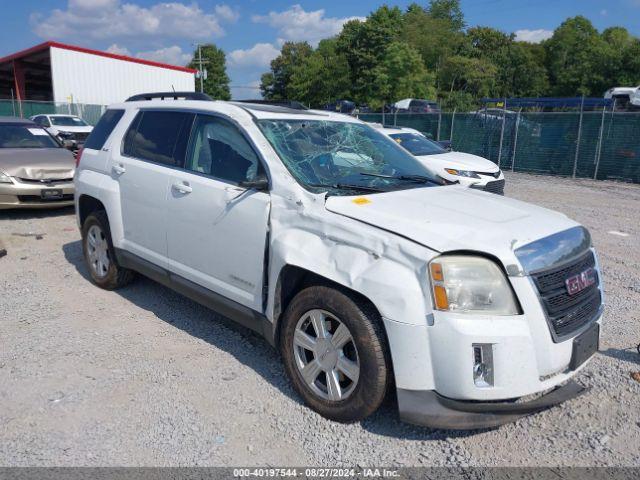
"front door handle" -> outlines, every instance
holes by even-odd
[[[188,194],[192,192],[192,187],[186,182],[182,182],[184,183],[176,183],[172,185],[172,189],[173,189],[183,194]]]
[[[116,164],[117,165],[113,165],[112,168],[113,172],[117,174],[118,175],[122,175],[126,171],[125,167],[121,164],[120,165]]]

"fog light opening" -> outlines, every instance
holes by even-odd
[[[475,386],[480,388],[493,387],[494,385],[493,350],[493,344],[473,344],[473,377]]]

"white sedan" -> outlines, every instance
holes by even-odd
[[[432,172],[450,181],[457,181],[464,186],[499,194],[504,194],[504,175],[497,165],[489,160],[475,155],[461,152],[448,151],[436,142],[429,139],[418,131],[410,128],[383,127],[379,124],[370,124],[375,128],[391,138],[420,160]]]

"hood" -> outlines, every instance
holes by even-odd
[[[93,126],[58,126],[54,125],[50,128],[60,132],[85,133],[89,133],[93,130]]]
[[[75,167],[75,160],[71,152],[63,148],[8,148],[6,149],[0,149],[0,170],[10,176],[14,177],[37,180],[48,179],[66,179],[73,178]]]
[[[421,156],[416,157],[429,168],[439,167],[442,168],[453,168],[461,170],[469,170],[479,172],[494,173],[498,171],[499,167],[494,163],[484,158],[471,154],[460,152],[449,152],[441,154]]]
[[[579,225],[560,213],[513,199],[455,185],[451,186],[418,188],[365,196],[369,203],[361,200],[354,202],[354,197],[331,196],[327,198],[326,207],[329,211],[393,232],[439,252],[463,250],[484,252],[499,258],[506,266],[519,264],[514,252],[516,248]]]

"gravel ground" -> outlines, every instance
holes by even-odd
[[[462,433],[432,430],[400,423],[391,400],[377,414],[358,424],[344,425],[327,421],[303,406],[287,381],[279,359],[266,342],[191,301],[145,278],[118,292],[102,291],[88,281],[73,211],[0,213],[0,242],[8,252],[0,264],[0,466],[37,466],[352,465],[444,465],[453,466],[476,465],[593,465],[640,466],[640,385],[629,374],[640,369],[640,357],[633,346],[640,341],[640,220],[640,186],[512,174],[507,176],[507,195],[562,211],[589,227],[601,259],[607,297],[606,320],[600,352],[577,378],[591,388],[587,394],[558,407],[494,430]],[[23,234],[44,234],[39,238]]]

